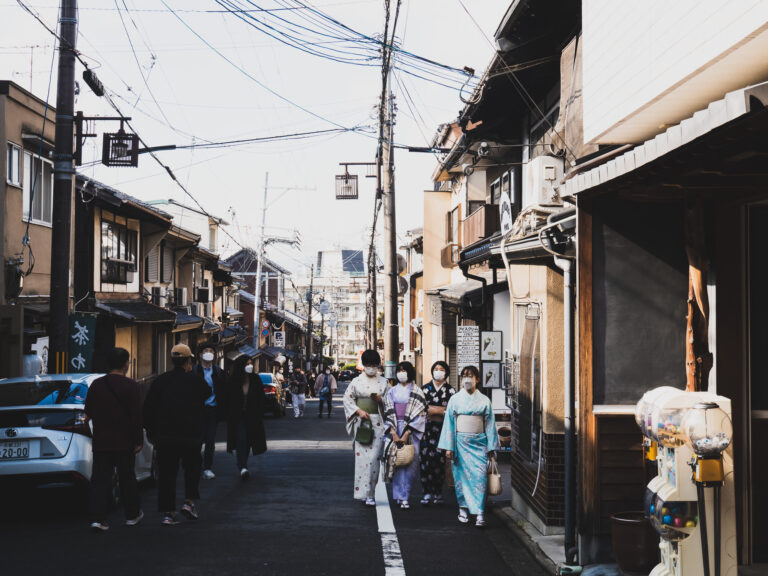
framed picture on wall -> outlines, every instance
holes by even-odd
[[[485,388],[501,388],[502,386],[501,362],[482,362],[482,386]]]
[[[491,361],[500,362],[502,359],[502,331],[481,331],[481,361]]]

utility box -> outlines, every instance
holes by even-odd
[[[555,156],[544,155],[533,158],[524,167],[522,207],[523,210],[532,206],[562,206],[563,202],[559,193],[559,184],[563,177],[563,159]]]

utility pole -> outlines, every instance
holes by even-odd
[[[260,306],[262,265],[264,252],[265,232],[265,223],[267,204],[268,180],[268,171],[265,175],[264,200],[262,210],[262,220],[259,241],[257,249],[257,264],[255,292],[254,311],[253,323],[254,327],[254,346],[258,351],[259,347],[261,329],[260,322]]]
[[[384,291],[384,347],[385,369],[387,377],[394,377],[394,370],[399,358],[398,296],[397,273],[397,253],[395,201],[394,158],[392,143],[392,137],[394,120],[393,109],[393,98],[390,92],[387,101],[387,118],[385,124],[385,137],[382,143],[383,160],[384,168],[382,182],[383,194],[382,199],[384,222],[384,272],[385,276]]]
[[[307,334],[308,339],[307,346],[307,358],[306,367],[307,371],[311,371],[311,365],[313,346],[313,337],[312,333],[313,329],[312,322],[312,306],[313,288],[314,266],[312,263],[311,267],[309,292],[306,296],[308,313]]]
[[[49,374],[69,372],[68,349],[68,325],[71,249],[71,218],[74,168],[73,147],[73,135],[76,45],[77,33],[77,0],[62,0],[60,18],[61,41],[59,47],[59,53],[55,135],[54,172],[51,257],[50,302],[50,315],[48,369]]]

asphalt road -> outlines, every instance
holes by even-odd
[[[138,527],[125,527],[121,510],[111,513],[108,533],[92,533],[88,528],[88,511],[73,490],[57,489],[0,492],[0,576],[81,575],[135,576],[260,575],[482,575],[506,575],[537,576],[544,573],[520,542],[493,514],[487,514],[488,525],[482,530],[458,524],[454,494],[446,489],[446,506],[424,508],[417,503],[421,490],[417,487],[410,511],[388,506],[380,491],[378,509],[366,507],[352,498],[353,452],[343,425],[343,416],[337,396],[332,419],[317,419],[317,401],[309,401],[304,419],[294,419],[291,412],[284,418],[265,417],[269,452],[250,459],[251,480],[240,481],[233,456],[225,452],[224,425],[220,425],[213,480],[201,480],[200,519],[171,527],[160,526],[154,486],[141,488],[146,519]],[[380,533],[381,522],[385,523],[390,511],[395,532]],[[178,496],[183,495],[180,473]]]

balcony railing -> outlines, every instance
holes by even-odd
[[[491,236],[500,229],[499,214],[499,209],[498,205],[490,204],[485,204],[462,221],[462,231],[463,247],[469,246],[480,240],[487,238]]]

